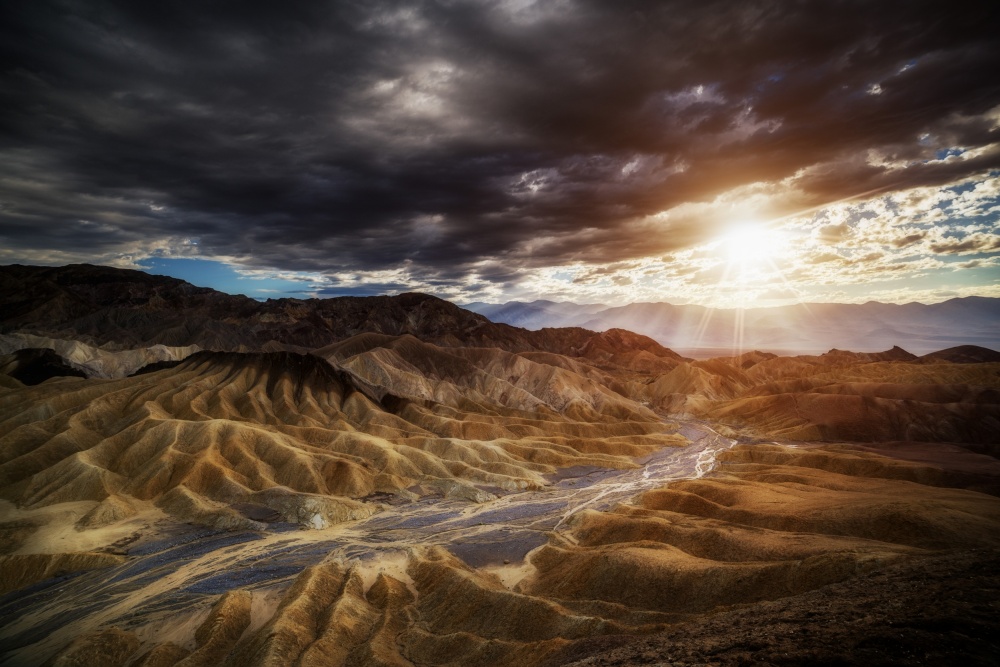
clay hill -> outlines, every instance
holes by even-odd
[[[379,493],[444,495],[483,500],[493,492],[543,487],[543,476],[561,466],[631,467],[632,459],[680,441],[653,412],[571,371],[536,363],[499,350],[446,350],[408,338],[366,334],[322,351],[334,364],[318,356],[293,353],[197,353],[169,368],[118,380],[62,379],[0,396],[0,494],[21,507],[38,507],[83,500],[108,504],[113,515],[133,500],[150,501],[179,518],[218,527],[255,525],[222,505],[250,502],[270,507],[293,521],[324,526],[375,511],[357,500]],[[100,507],[88,523],[101,525]]]
[[[919,357],[899,347],[864,354],[836,348],[819,355],[781,356],[761,351],[694,361],[627,330],[518,329],[426,295],[259,302],[144,273],[88,266],[53,267],[0,267],[0,665],[267,665],[994,664],[999,653],[995,566],[1000,557],[1000,361],[991,349],[966,344]]]
[[[965,346],[917,357],[899,348],[873,354],[833,350],[823,355],[787,357],[755,352],[734,357],[685,362],[641,386],[631,386],[631,394],[643,397],[649,405],[676,415],[684,414],[716,421],[748,436],[794,440],[913,441],[965,442],[996,446],[1000,432],[1000,365],[996,351],[972,346]]]

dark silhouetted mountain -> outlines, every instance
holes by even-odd
[[[1000,352],[978,346],[970,345],[963,345],[942,350],[925,355],[919,359],[923,361],[944,361],[952,363],[971,363],[994,362],[1000,361]]]
[[[896,345],[890,349],[882,352],[868,353],[848,351],[835,348],[821,355],[811,357],[803,355],[796,358],[804,360],[808,359],[818,363],[826,364],[861,363],[885,361],[903,361],[907,362],[916,360],[919,358]]]
[[[409,293],[396,296],[344,297],[325,299],[280,299],[263,302],[194,286],[182,280],[135,271],[88,265],[41,267],[15,265],[0,267],[0,333],[76,341],[109,349],[196,346],[217,351],[304,351],[319,348],[361,333],[377,333],[395,336],[410,334],[423,341],[446,347],[492,347],[515,352],[549,352],[572,356],[588,356],[602,344],[593,342],[595,332],[580,328],[558,328],[530,331],[490,320],[447,301],[425,294]],[[677,355],[644,336],[633,334],[618,339],[618,354],[636,352],[672,361]]]
[[[873,360],[878,361],[912,361],[918,358],[917,356],[897,346],[893,346],[891,349],[880,353],[872,354]]]

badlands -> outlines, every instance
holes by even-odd
[[[997,664],[1000,632],[1000,354],[969,345],[917,357],[898,347],[877,354],[842,351],[787,357],[757,351],[703,360],[687,359],[647,337],[619,329],[522,329],[497,323],[429,295],[259,302],[134,271],[79,265],[62,268],[0,266],[0,665],[266,665]]]

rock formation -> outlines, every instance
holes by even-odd
[[[809,636],[771,641],[760,624],[795,610],[804,632],[834,634],[823,616],[800,611],[833,590],[874,605],[858,582],[875,582],[906,596],[915,609],[939,609],[913,591],[918,584],[964,596],[994,580],[973,569],[1000,554],[1000,362],[993,351],[968,345],[918,357],[896,346],[882,353],[830,352],[791,357],[756,351],[702,360],[686,359],[651,339],[625,330],[517,329],[427,295],[258,302],[139,272],[83,266],[0,268],[0,594],[0,663],[16,665],[555,665],[589,658],[629,664],[672,655],[678,645],[704,663],[716,648],[735,664],[771,659],[778,650],[836,663],[837,646],[808,655]],[[970,602],[952,624],[966,634],[968,655],[988,654],[991,627]],[[872,657],[862,642],[851,655]],[[924,617],[921,633],[939,622]]]

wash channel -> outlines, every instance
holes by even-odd
[[[246,588],[254,592],[255,618],[267,618],[298,572],[329,557],[362,565],[373,576],[381,570],[405,579],[406,552],[412,547],[442,545],[472,567],[489,569],[511,586],[530,569],[524,557],[547,541],[550,532],[560,532],[578,511],[606,510],[669,481],[702,477],[713,469],[718,453],[736,444],[699,421],[680,421],[678,432],[691,442],[686,447],[667,447],[638,461],[640,467],[622,470],[581,466],[561,469],[544,489],[506,495],[482,504],[433,497],[390,505],[370,518],[321,530],[303,530],[293,524],[273,524],[268,532],[219,532],[173,524],[167,532],[143,536],[123,548],[129,559],[120,566],[49,580],[0,598],[0,665],[22,665],[28,655],[50,655],[77,635],[111,625],[161,639],[186,635],[207,611],[209,600],[230,589]],[[201,607],[205,612],[194,617],[179,612]]]

